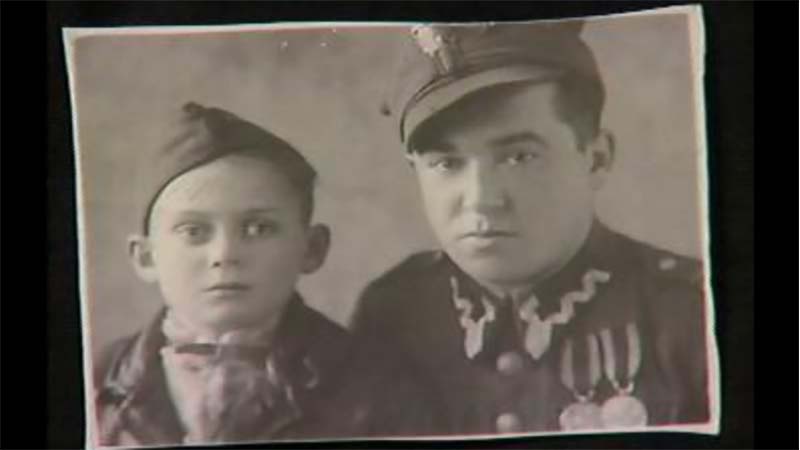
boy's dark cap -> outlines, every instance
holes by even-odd
[[[204,165],[227,155],[243,151],[261,151],[270,152],[299,161],[305,161],[302,156],[286,141],[258,126],[220,108],[206,107],[194,102],[189,102],[184,105],[170,124],[166,140],[147,161],[147,167],[140,178],[138,197],[138,207],[141,215],[144,234],[147,234],[151,210],[156,199],[167,185],[177,177],[197,167]]]
[[[552,22],[524,23],[436,24],[415,26],[410,31],[401,51],[397,85],[390,99],[386,99],[382,107],[384,114],[396,116],[399,120],[401,142],[408,143],[413,132],[424,122],[440,111],[472,92],[494,85],[526,81],[544,81],[557,78],[568,72],[575,73],[602,84],[596,61],[591,50],[580,36],[584,23],[582,19]]]

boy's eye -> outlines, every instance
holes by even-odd
[[[187,223],[179,225],[175,228],[175,232],[183,237],[188,240],[195,241],[200,240],[206,236],[208,232],[208,227],[201,224],[193,223]]]
[[[247,223],[244,230],[245,236],[250,237],[256,237],[268,235],[273,233],[277,230],[277,226],[275,223],[268,221],[256,221]]]
[[[524,164],[533,160],[537,158],[539,154],[529,151],[519,151],[510,154],[506,157],[505,162],[512,166]]]

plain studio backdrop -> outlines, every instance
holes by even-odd
[[[162,32],[145,35],[112,35],[83,37],[74,42],[72,66],[74,106],[78,114],[78,141],[82,205],[86,309],[93,354],[114,339],[136,331],[163,304],[157,289],[138,280],[127,258],[126,237],[141,223],[133,206],[136,179],[142,156],[161,142],[168,115],[187,101],[222,107],[287,139],[303,153],[320,173],[315,219],[330,225],[334,236],[330,255],[322,270],[301,280],[300,290],[310,305],[340,323],[348,324],[357,296],[368,282],[414,251],[436,247],[424,215],[415,179],[404,159],[395,118],[380,115],[380,105],[392,83],[398,62],[396,40],[408,38],[408,27],[349,27],[341,25],[302,30],[200,32]],[[699,257],[703,252],[701,197],[706,194],[698,176],[701,166],[688,17],[682,13],[593,20],[587,24],[583,35],[595,53],[608,91],[603,125],[616,133],[617,155],[614,171],[599,196],[598,213],[609,225],[630,235],[684,254]]]

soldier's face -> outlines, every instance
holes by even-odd
[[[231,155],[181,175],[168,185],[154,204],[149,237],[138,241],[137,265],[147,279],[157,283],[168,306],[182,319],[203,330],[219,333],[238,328],[258,325],[279,316],[290,297],[300,274],[316,270],[328,247],[315,245],[316,233],[327,232],[317,227],[309,227],[302,218],[300,201],[285,177],[268,161],[242,155]]]
[[[510,95],[489,99],[478,108],[467,108],[466,113],[455,107],[440,114],[452,116],[438,119],[434,131],[409,156],[418,176],[428,218],[443,248],[464,271],[490,287],[511,288],[530,284],[558,269],[576,253],[588,233],[594,215],[593,192],[602,183],[603,171],[596,163],[600,160],[592,147],[581,152],[573,129],[557,116],[553,102],[557,87],[551,83],[530,85]]]

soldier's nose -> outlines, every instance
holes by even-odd
[[[507,206],[507,198],[502,181],[493,168],[476,165],[468,169],[464,182],[463,197],[463,202],[465,207],[472,210],[479,211],[503,208]]]

